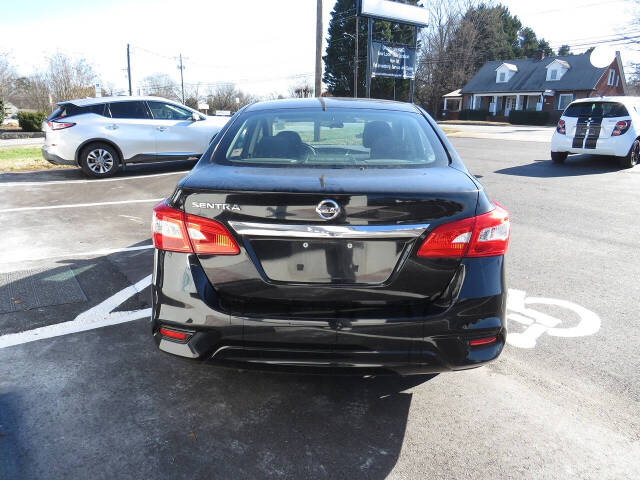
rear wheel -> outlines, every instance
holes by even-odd
[[[114,175],[120,167],[119,156],[115,149],[111,146],[105,143],[98,143],[88,144],[82,151],[79,160],[80,166],[86,175],[95,178],[105,178]]]
[[[640,139],[636,139],[633,144],[629,152],[626,156],[622,157],[618,157],[619,159],[619,164],[621,168],[631,168],[637,164],[640,160]]]
[[[568,155],[568,153],[566,152],[551,152],[551,158],[553,163],[558,164],[563,164],[566,159]]]

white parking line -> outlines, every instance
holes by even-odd
[[[189,172],[191,170],[184,170],[186,171],[170,172],[124,177],[101,179],[90,179],[68,180],[61,180],[38,182],[10,182],[0,183],[0,187],[36,186],[40,186],[60,184],[93,183],[132,180],[151,177],[184,174]]]
[[[94,307],[80,314],[73,320],[17,333],[0,336],[0,349],[43,339],[56,337],[131,321],[151,316],[151,308],[122,312],[111,312],[118,306],[134,295],[140,292],[150,285],[153,276],[149,275],[133,285],[129,286],[110,297]]]
[[[76,204],[56,205],[47,206],[27,207],[23,207],[0,210],[0,213],[11,213],[29,211],[44,210],[57,209],[78,208],[99,206],[138,203],[144,203],[159,202],[165,199],[163,198],[158,198],[154,199],[130,200],[118,201]]]
[[[80,252],[74,252],[62,253],[55,255],[44,255],[28,257],[21,257],[14,260],[2,261],[0,263],[0,272],[5,273],[13,270],[17,268],[24,269],[23,264],[27,262],[53,260],[62,258],[85,257],[90,257],[112,255],[110,254],[147,250],[155,247],[152,245],[141,245],[143,246],[138,246],[122,248],[114,248]],[[9,267],[11,265],[15,265],[18,264],[18,266]]]

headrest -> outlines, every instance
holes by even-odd
[[[381,121],[371,121],[366,124],[364,128],[362,140],[363,142],[363,146],[370,149],[375,140],[381,137],[386,136],[391,136],[392,133],[391,128],[387,122]]]

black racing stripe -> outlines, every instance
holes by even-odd
[[[586,136],[587,126],[590,117],[579,117],[577,122],[575,134],[572,145],[572,148],[583,148],[583,144]]]
[[[585,148],[590,149],[595,149],[600,133],[601,129],[602,117],[592,117],[587,130],[587,134],[585,142]]]

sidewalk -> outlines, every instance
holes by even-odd
[[[513,125],[506,126],[500,125],[475,125],[455,124],[450,123],[440,126],[450,126],[458,131],[447,135],[447,136],[452,137],[475,138],[501,140],[528,141],[546,143],[550,143],[555,127],[543,126],[535,126]]]
[[[0,139],[0,147],[17,146],[40,145],[44,145],[44,138],[40,137],[40,138],[13,139]]]

